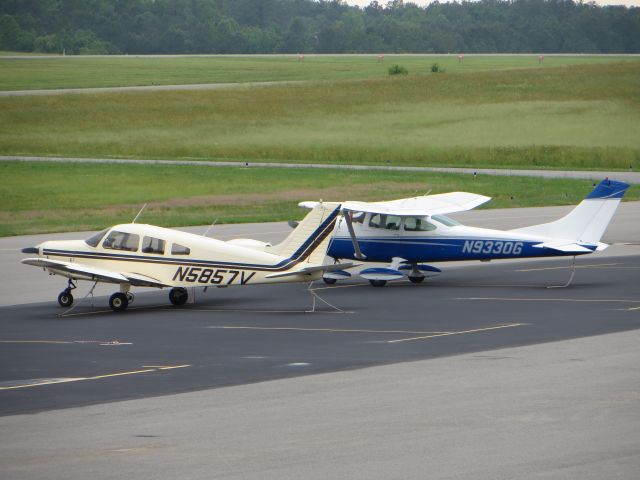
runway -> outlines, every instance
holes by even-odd
[[[417,285],[401,281],[376,289],[357,278],[334,286],[314,283],[314,292],[321,297],[312,313],[313,297],[304,284],[291,284],[196,291],[195,302],[178,309],[169,305],[165,291],[140,291],[127,313],[117,315],[108,309],[104,291],[65,314],[55,301],[58,283],[35,269],[15,265],[17,248],[38,238],[2,239],[3,260],[24,292],[12,306],[10,289],[5,283],[0,311],[0,460],[7,478],[139,478],[237,479],[328,478],[635,478],[640,468],[640,396],[637,346],[640,341],[640,264],[635,203],[624,205],[604,238],[615,244],[603,255],[579,256],[574,284],[568,288],[546,288],[564,284],[570,275],[571,259],[448,264],[440,276]],[[566,208],[478,211],[476,225],[515,227],[531,220],[558,216]],[[285,225],[264,225],[256,238],[276,240],[287,232]],[[216,235],[245,236],[255,226],[230,226]]]

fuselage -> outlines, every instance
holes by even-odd
[[[122,274],[131,278],[140,277],[143,284],[145,277],[164,286],[176,287],[199,286],[230,286],[272,282],[301,281],[296,274],[285,278],[271,279],[266,276],[290,269],[302,260],[304,251],[287,258],[254,248],[249,248],[214,239],[166,228],[139,224],[122,224],[105,230],[85,240],[57,241],[46,241],[37,246],[39,256],[48,259],[79,264]],[[92,279],[91,273],[84,276],[76,271],[71,275],[63,270],[57,271],[53,268],[49,268],[52,272],[79,279]],[[307,274],[304,279],[321,278],[322,271],[314,274]]]
[[[577,253],[568,253],[535,246],[544,242],[557,239],[514,232],[464,226],[453,220],[442,215],[419,217],[404,217],[371,213],[359,213],[351,220],[359,247],[368,262],[391,262],[394,257],[403,259],[410,263],[474,260],[483,260],[528,257],[575,255]],[[333,238],[328,250],[328,255],[334,258],[355,259],[354,248],[345,219],[341,218],[336,225]],[[584,245],[589,250],[594,251],[599,245]]]

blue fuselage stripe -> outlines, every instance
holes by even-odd
[[[539,241],[523,241],[492,239],[486,239],[436,238],[406,238],[397,237],[393,238],[359,238],[358,243],[361,251],[366,257],[367,261],[391,262],[394,257],[399,257],[411,262],[429,262],[498,259],[549,256],[573,256],[577,253],[563,252],[545,248],[534,247]],[[350,238],[334,237],[327,252],[330,257],[341,259],[355,259],[353,245]]]

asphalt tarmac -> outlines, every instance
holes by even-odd
[[[569,288],[546,288],[564,284],[570,277],[571,259],[506,262],[447,264],[443,274],[416,286],[402,280],[377,289],[357,278],[331,287],[315,283],[316,307],[306,285],[290,284],[197,291],[194,302],[178,309],[169,305],[165,291],[140,291],[127,313],[112,313],[103,294],[85,300],[67,314],[55,303],[59,279],[16,264],[16,249],[40,237],[5,239],[0,243],[3,265],[23,292],[12,299],[11,285],[4,283],[0,320],[0,456],[5,478],[194,478],[280,479],[285,478],[636,478],[640,467],[640,372],[637,346],[640,341],[640,256],[636,203],[623,205],[604,238],[615,245],[602,254],[578,257],[575,279]],[[556,216],[567,208],[475,212],[476,225],[510,228]],[[265,225],[258,235],[248,235],[251,226],[234,226],[231,235],[276,240],[287,231],[280,225]]]
[[[179,309],[169,305],[165,291],[140,294],[125,314],[111,312],[104,297],[87,300],[68,313],[52,302],[1,308],[0,363],[0,414],[9,415],[213,388],[447,356],[603,334],[640,328],[638,285],[640,256],[577,259],[577,273],[571,288],[546,288],[564,284],[569,278],[571,261],[479,264],[455,269],[419,285],[402,281],[377,289],[358,279],[332,286],[314,285],[313,292],[320,296],[312,313],[314,297],[303,284],[290,284],[195,291],[195,302]]]

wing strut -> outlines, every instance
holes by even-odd
[[[345,222],[346,222],[351,239],[354,249],[354,257],[359,260],[365,260],[366,256],[361,253],[360,249],[354,230],[352,223],[351,218],[352,211],[346,209],[344,216]]]

